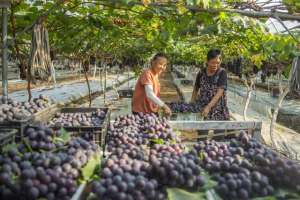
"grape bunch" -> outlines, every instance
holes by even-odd
[[[132,145],[138,146],[145,145],[149,145],[152,140],[162,139],[165,141],[172,141],[176,142],[180,141],[175,132],[173,132],[170,126],[165,118],[160,118],[153,114],[144,114],[140,113],[137,115],[131,115],[121,116],[115,119],[115,120],[110,126],[108,130],[109,139],[108,140],[108,151],[113,151],[113,149],[119,147],[124,149],[128,148]]]
[[[182,147],[174,145],[173,148],[170,146],[160,145],[156,145],[151,151],[150,158],[150,162],[152,169],[152,173],[151,171],[152,176],[160,180],[163,185],[173,187],[180,187],[190,189],[198,189],[202,187],[205,183],[205,178],[199,174],[202,170],[200,166],[200,160],[197,156],[191,155],[193,154],[182,153]]]
[[[33,127],[28,127],[24,132],[24,134],[25,140],[32,150],[41,151],[50,151],[63,146],[63,143],[58,141],[59,142],[54,143],[53,141],[55,137],[60,135],[60,131],[55,131],[41,124],[37,125],[39,126]],[[22,145],[19,145],[19,150],[22,152],[26,151],[26,147],[28,147],[24,144],[20,144]]]
[[[25,119],[29,117],[33,114],[38,112],[50,106],[50,102],[48,98],[44,95],[40,95],[38,98],[34,98],[32,101],[28,102],[18,102],[13,100],[9,98],[5,104],[3,97],[2,100],[0,104],[0,122],[7,121],[16,120],[20,120]]]
[[[9,157],[3,156],[0,163],[2,167],[0,174],[1,179],[0,194],[1,199],[37,199],[43,197],[49,199],[70,199],[72,194],[76,191],[77,185],[75,178],[79,175],[79,171],[71,171],[72,169],[68,167],[67,160],[68,156],[65,154],[60,154],[56,155],[49,152],[41,153],[35,152],[33,153],[27,153],[17,161],[15,161],[15,154],[13,160],[11,156],[14,154],[9,153]]]
[[[98,136],[94,133],[96,132],[85,131],[85,132],[80,133],[80,137],[87,141],[97,141],[98,139],[99,138],[95,138]]]
[[[126,126],[122,128],[112,128],[114,127],[109,128],[108,132],[109,138],[107,144],[107,150],[110,152],[115,151],[116,148],[129,149],[132,147],[139,147],[145,145],[149,143],[143,136],[139,131],[137,127],[130,126],[126,127]]]
[[[68,127],[88,126],[100,126],[105,118],[106,114],[105,111],[104,111],[100,109],[96,109],[98,110],[92,112],[72,113],[56,113],[55,117],[53,118],[49,124],[52,126],[59,127],[65,126]]]
[[[174,154],[175,155],[179,155],[183,153],[185,148],[181,143],[176,143],[178,144],[162,144],[164,145],[159,144],[155,144],[151,147],[150,152],[151,157],[155,156],[161,158],[165,156],[165,155],[169,156]]]
[[[216,188],[217,192],[225,199],[248,199],[254,197],[261,197],[265,196],[272,195],[274,191],[274,189],[267,176],[266,176],[255,169],[255,167],[248,159],[244,158],[245,154],[246,154],[243,148],[237,145],[237,140],[232,139],[230,144],[221,143],[213,141],[202,141],[195,145],[193,151],[192,149],[191,154],[195,155],[199,155],[203,158],[202,167],[206,170],[212,175],[213,179],[217,181],[218,185]]]
[[[235,75],[240,77],[241,79],[242,75],[243,62],[243,58],[242,57],[238,57],[233,60],[226,63],[225,62],[225,67],[227,70]]]
[[[262,145],[254,139],[250,139],[245,133],[242,133],[238,139],[237,143],[234,145],[241,145],[245,150],[245,157],[252,161],[254,163],[257,170],[269,177],[269,178],[274,185],[282,187],[286,187],[295,189],[300,192],[300,166],[297,162],[290,160],[278,155],[278,154]]]
[[[107,200],[123,200],[127,199],[132,200],[137,200],[141,199],[150,200],[161,200],[166,199],[166,194],[165,190],[161,187],[156,179],[152,179],[147,176],[149,169],[149,164],[145,162],[131,159],[124,154],[120,159],[116,156],[111,156],[104,164],[100,175],[101,179],[100,181],[94,181],[92,185],[92,190],[95,195],[100,199]]]
[[[239,167],[237,171],[234,172],[230,172],[223,174],[214,174],[212,178],[218,182],[216,190],[224,199],[228,199],[232,200],[237,199],[249,199],[253,197],[262,197],[272,195],[274,191],[274,189],[270,183],[268,178],[257,171],[253,171],[251,172],[245,168]],[[232,171],[234,170],[231,168]]]
[[[190,103],[174,102],[170,102],[172,103],[167,103],[168,107],[169,106],[173,113],[197,113],[201,111],[201,105],[200,105],[197,103]]]
[[[94,143],[86,141],[81,138],[71,138],[66,144],[62,144],[59,149],[53,141],[47,143],[55,145],[55,151],[44,151],[46,150],[43,145],[40,150],[39,147],[33,148],[36,151],[30,152],[32,151],[27,152],[23,144],[19,144],[16,149],[10,149],[7,153],[0,156],[0,199],[23,199],[28,200],[45,198],[50,200],[53,199],[71,199],[77,188],[77,179],[81,177],[80,170],[92,156],[99,152],[99,147]],[[32,128],[28,130],[33,130],[39,134],[35,139],[43,139],[42,134],[47,135],[51,135],[54,133],[48,128],[43,126],[39,126],[35,129]]]
[[[149,159],[149,152],[147,148],[148,147],[142,146],[137,146],[131,145],[127,148],[118,147],[114,149],[114,150],[110,152],[112,156],[113,155],[117,155],[115,156],[120,157],[125,156],[131,158],[129,159],[134,159],[144,161],[148,161]]]

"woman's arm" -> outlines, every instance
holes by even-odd
[[[202,115],[205,117],[207,117],[210,111],[217,103],[222,96],[224,92],[224,89],[223,88],[219,88],[217,91],[217,92],[213,98],[204,108],[202,112]]]
[[[154,103],[160,107],[163,107],[165,105],[163,101],[162,101],[154,94],[153,90],[153,86],[149,84],[148,84],[146,85],[145,86],[145,90],[147,98],[151,100]]]
[[[171,109],[162,101],[154,94],[153,90],[153,86],[149,84],[146,84],[145,86],[145,90],[147,98],[151,100],[154,103],[160,107],[161,107],[166,111],[164,112],[168,115],[171,115],[172,113]]]
[[[209,103],[207,106],[210,108],[214,107],[222,96],[223,96],[224,92],[224,89],[222,88],[218,88],[217,92],[215,96],[213,98]]]

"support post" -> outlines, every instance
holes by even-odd
[[[107,66],[105,63],[104,74],[104,104],[106,104],[106,91],[107,77]]]
[[[8,49],[7,40],[7,7],[3,7],[2,10],[2,49],[2,79],[3,99],[6,104],[8,97],[8,89],[7,70],[8,66],[7,55],[7,47]]]
[[[130,80],[129,82],[130,73],[129,66],[127,66],[127,70],[128,80],[128,89],[130,89],[130,82],[129,84]]]
[[[93,75],[94,80],[95,79],[97,70],[97,59],[95,59],[94,70]]]

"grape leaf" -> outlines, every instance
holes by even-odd
[[[98,200],[99,199],[94,193],[90,193],[87,198],[87,200]]]
[[[94,173],[94,172],[98,165],[100,165],[100,161],[101,161],[100,155],[99,153],[95,153],[87,163],[81,170],[82,178],[83,176],[83,181],[87,181],[90,180],[90,179]]]
[[[207,190],[213,189],[213,188],[217,186],[217,182],[211,179],[211,178],[207,173],[203,172],[201,174],[205,179],[205,184],[201,189],[206,191]]]
[[[164,144],[164,140],[162,139],[150,139],[150,142],[152,142],[156,144]]]
[[[277,198],[273,196],[265,196],[267,197],[261,197],[253,198],[250,200],[276,200]]]
[[[10,150],[13,149],[17,149],[17,144],[15,143],[11,143],[13,144],[8,144],[3,147],[2,148],[2,153],[6,153]]]
[[[292,200],[293,199],[300,199],[300,195],[295,192],[295,191],[287,189],[283,189],[281,188],[277,190],[276,191],[274,195],[275,197],[280,198],[288,199]]]
[[[26,140],[24,137],[23,142],[29,151],[29,152],[33,152],[33,151],[30,145],[29,146],[29,142],[27,138]]]
[[[176,188],[168,188],[167,190],[168,196],[168,200],[181,200],[185,199],[192,200],[198,200],[205,199],[205,194],[202,192],[190,192],[182,189]]]
[[[216,190],[207,190],[206,192],[206,196],[207,200],[222,200],[222,198],[214,191]]]
[[[63,128],[61,128],[60,131],[61,132],[60,136],[55,138],[55,140],[58,140],[63,142],[66,143],[69,141],[70,141],[71,138],[70,133],[69,133]]]

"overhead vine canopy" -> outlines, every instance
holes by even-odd
[[[15,0],[12,5],[11,9],[10,32],[12,36],[10,46],[13,55],[17,55],[17,50],[24,56],[29,55],[29,49],[31,32],[34,25],[37,21],[42,20],[49,32],[49,41],[53,55],[62,55],[68,57],[87,57],[92,56],[102,59],[108,56],[120,61],[131,59],[137,61],[144,61],[152,54],[157,51],[163,51],[171,55],[172,62],[199,63],[204,60],[207,49],[217,47],[223,49],[225,60],[237,56],[242,56],[248,59],[257,66],[261,66],[264,61],[273,62],[280,62],[284,65],[291,65],[292,59],[297,53],[297,40],[300,41],[299,29],[294,28],[288,32],[291,34],[274,34],[269,31],[265,22],[271,17],[277,20],[283,21],[287,20],[300,22],[300,13],[298,1],[286,0],[278,4],[268,0],[252,1],[189,0],[169,1],[158,1],[144,0],[140,1],[130,0],[66,0],[44,1],[40,0],[30,1]]]

